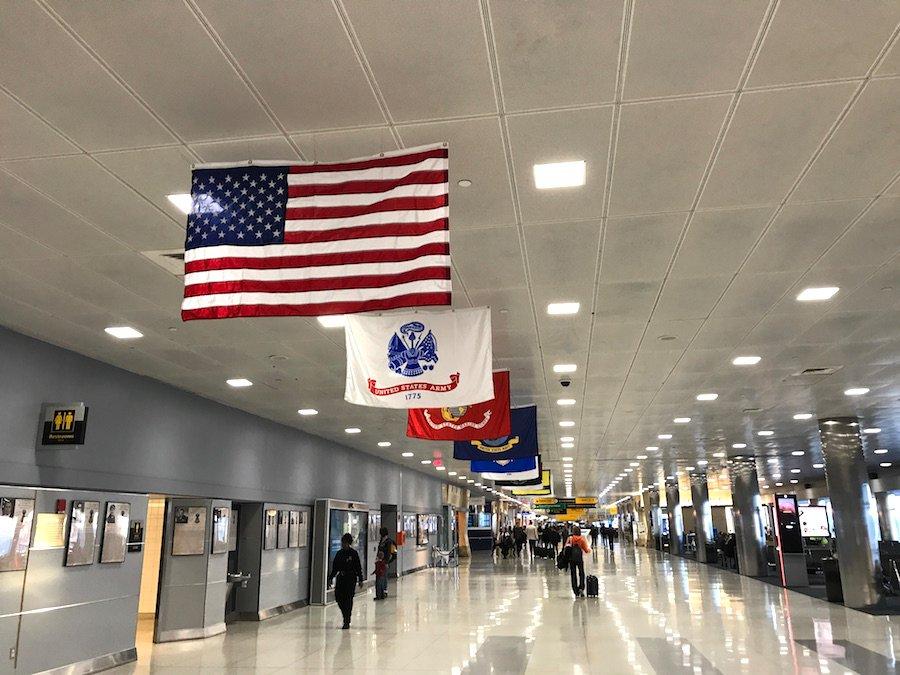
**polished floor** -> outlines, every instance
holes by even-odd
[[[567,574],[558,572],[550,561],[491,560],[484,554],[456,569],[430,569],[391,583],[391,598],[374,603],[371,590],[357,598],[352,629],[340,631],[337,607],[303,609],[260,623],[231,624],[226,635],[198,641],[151,645],[147,629],[139,631],[139,662],[110,671],[117,673],[274,672],[487,673],[747,673],[760,674],[861,673],[895,673],[900,652],[900,617],[874,617],[704,565],[642,549],[617,546],[614,554],[602,549],[587,559],[588,572],[599,576],[599,598],[573,599]]]

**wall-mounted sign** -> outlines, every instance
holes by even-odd
[[[267,509],[264,513],[264,550],[270,550],[275,549],[277,545],[277,519],[278,511],[274,509]]]
[[[229,544],[228,538],[229,536],[230,514],[231,509],[227,507],[213,507],[212,541],[211,554],[227,553]]]
[[[277,541],[277,548],[281,549],[288,548],[289,540],[289,512],[286,510],[278,510]]]
[[[31,533],[34,508],[34,499],[11,498],[3,497],[0,501],[0,572],[24,570],[26,568],[29,546],[31,542]]]
[[[69,534],[65,560],[65,567],[88,565],[93,564],[95,542],[97,533],[100,507],[100,501],[93,501],[73,500],[69,528]]]
[[[174,526],[172,550],[172,556],[191,555],[202,555],[205,550],[205,532],[207,512],[205,507],[176,506],[174,512]]]
[[[139,552],[142,550],[144,534],[144,525],[142,520],[132,520],[129,526],[127,552]]]
[[[86,422],[88,409],[83,402],[75,402],[71,403],[43,403],[40,447],[51,447],[61,445],[80,445],[84,443],[86,430]]]
[[[130,504],[122,502],[107,502],[105,515],[100,559],[100,563],[119,563],[124,562],[130,517]]]
[[[298,548],[300,544],[299,542],[300,532],[300,511],[289,511],[289,537],[288,546],[291,548]]]

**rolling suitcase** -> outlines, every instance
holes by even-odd
[[[598,578],[593,575],[588,575],[586,578],[586,595],[589,597],[598,597],[599,591],[599,585]]]

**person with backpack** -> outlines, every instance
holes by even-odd
[[[572,590],[576,597],[581,597],[584,595],[585,583],[585,574],[583,558],[583,554],[588,554],[592,551],[576,526],[566,541],[564,550],[567,554],[568,565],[570,570]]]
[[[327,581],[329,588],[336,577],[334,595],[343,617],[342,629],[349,629],[350,625],[355,589],[358,580],[359,589],[363,587],[364,579],[360,558],[356,550],[352,548],[353,536],[346,532],[341,539],[341,549],[337,551],[332,562]]]
[[[383,526],[379,529],[380,539],[377,549],[377,554],[380,553],[385,564],[385,568],[391,563],[395,561],[397,557],[397,548],[396,543],[390,538],[388,528]],[[387,597],[387,574],[385,573],[381,591],[381,598],[379,598],[377,592],[375,600]]]

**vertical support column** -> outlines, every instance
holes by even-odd
[[[679,487],[677,479],[666,482],[666,495],[669,536],[669,554],[683,555],[683,527],[682,510]]]
[[[707,563],[707,544],[711,537],[711,508],[709,502],[708,484],[706,472],[691,474],[690,478],[693,508],[695,519],[696,561]]]
[[[858,420],[854,416],[819,420],[819,430],[824,456],[826,480],[834,518],[838,559],[845,606],[855,608],[876,605],[881,599],[880,587],[879,534],[872,494],[869,486],[866,465],[858,430]]]
[[[660,497],[658,488],[653,487],[649,491],[649,516],[650,525],[648,547],[659,550],[661,548],[660,543],[660,538],[661,534],[660,527]]]
[[[729,461],[729,472],[732,497],[737,556],[739,572],[745,575],[755,577],[765,576],[767,572],[765,552],[765,538],[760,510],[761,504],[756,463],[755,458],[740,457]]]

